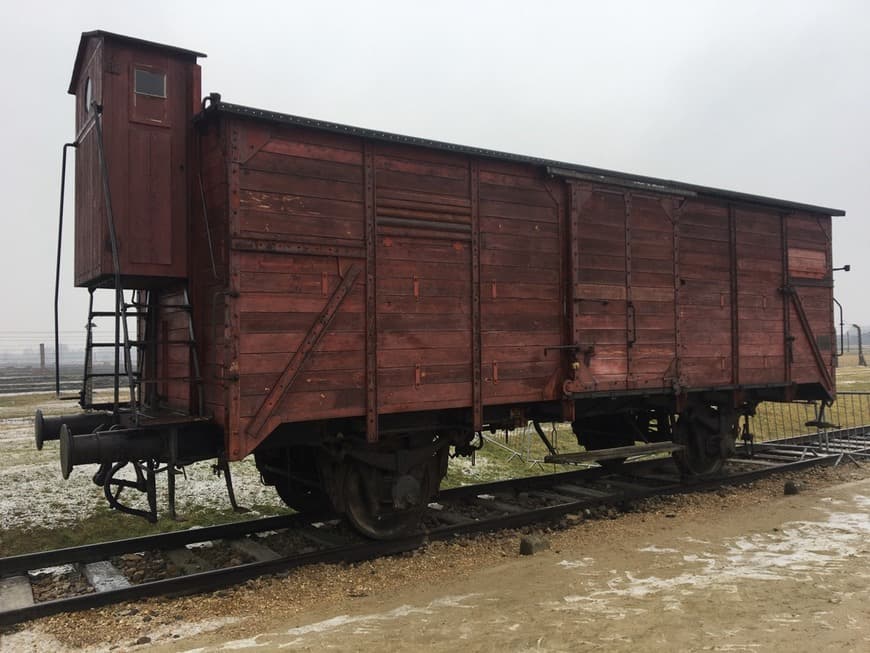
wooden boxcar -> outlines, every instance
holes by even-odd
[[[137,306],[140,326],[145,331],[131,407],[111,406],[114,419],[136,435],[172,428],[173,437],[186,438],[181,414],[200,430],[208,422],[213,438],[189,457],[216,455],[234,461],[254,453],[265,481],[274,485],[288,504],[302,508],[332,503],[371,536],[392,536],[407,527],[445,473],[448,448],[468,455],[482,430],[523,426],[529,421],[569,421],[586,449],[607,449],[644,441],[669,444],[688,473],[710,473],[731,452],[740,415],[751,415],[759,402],[833,398],[835,353],[832,311],[831,219],[839,210],[360,129],[226,103],[213,93],[193,112],[191,93],[198,93],[198,54],[97,31],[83,36],[72,87],[80,107],[87,105],[83,71],[107,77],[128,70],[114,81],[128,89],[98,98],[106,137],[131,144],[118,165],[105,155],[112,192],[131,198],[113,211],[119,251],[129,253],[118,276],[124,288],[148,292]],[[77,283],[91,287],[107,283],[111,249],[98,235],[107,219],[98,195],[99,157],[92,153],[77,163]],[[153,74],[166,75],[164,98],[147,97],[150,112],[172,117],[172,126],[119,117],[132,109],[139,61]],[[87,434],[70,432],[66,445],[72,462],[109,462],[84,445]],[[135,258],[139,250],[172,261],[160,280],[148,254]],[[131,174],[144,160],[148,174]],[[112,50],[114,65],[98,55]]]

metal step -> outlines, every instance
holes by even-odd
[[[645,455],[678,451],[684,449],[683,445],[670,442],[661,442],[612,448],[581,452],[562,454],[544,456],[544,463],[573,464]]]

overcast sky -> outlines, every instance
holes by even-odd
[[[399,133],[562,160],[845,209],[848,217],[834,219],[834,263],[852,265],[851,273],[836,272],[836,295],[844,305],[846,321],[870,324],[870,93],[870,1],[554,2],[444,2],[162,2],[5,2],[0,10],[0,47],[5,61],[0,116],[6,145],[0,164],[2,199],[0,349],[51,339],[61,145],[74,137],[74,101],[66,92],[81,31],[103,29],[205,52],[202,92],[218,91],[226,101]],[[61,328],[70,344],[83,344],[87,292],[72,288],[72,228],[64,239]]]

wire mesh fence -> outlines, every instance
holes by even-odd
[[[788,403],[768,402],[760,404],[751,424],[751,429],[756,442],[817,433],[820,429],[819,421],[831,425],[827,428],[842,430],[844,434],[870,431],[870,391],[863,392],[839,392],[833,404],[825,407],[825,411],[820,420],[820,402],[792,402]]]
[[[756,415],[751,418],[750,429],[755,443],[793,437],[818,434],[822,430],[819,426],[821,402],[764,402],[758,406]],[[499,449],[507,458],[507,462],[538,469],[556,469],[556,465],[543,463],[548,452],[529,421],[524,427],[495,434],[483,434],[483,438],[491,448]],[[836,430],[840,436],[870,434],[870,391],[839,392],[833,403],[825,408],[821,421],[829,425],[824,430]],[[569,424],[542,424],[553,446],[561,452],[579,448]]]

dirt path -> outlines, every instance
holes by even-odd
[[[806,473],[800,495],[782,496],[783,478],[757,483],[753,488],[654,502],[615,519],[587,521],[547,535],[552,549],[529,558],[516,554],[518,534],[507,534],[470,543],[434,545],[418,555],[348,567],[324,567],[265,581],[218,596],[154,602],[133,617],[117,607],[82,615],[48,620],[0,639],[0,649],[39,650],[39,645],[132,649],[138,635],[148,632],[153,650],[264,650],[457,651],[654,651],[870,651],[870,473],[852,468]],[[115,637],[92,635],[101,628],[115,629]]]

